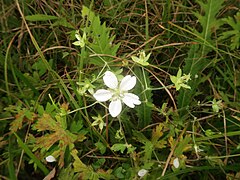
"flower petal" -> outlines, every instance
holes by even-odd
[[[118,116],[122,110],[122,105],[120,100],[118,99],[116,100],[111,101],[111,103],[109,105],[109,111],[111,116],[114,117]]]
[[[76,30],[75,35],[76,39],[79,40],[81,39],[81,37],[78,30],[77,32]]]
[[[47,162],[53,162],[57,160],[51,155],[50,155],[45,158]]]
[[[177,159],[176,157],[173,161],[173,165],[175,168],[179,168],[180,165],[178,157]]]
[[[148,171],[144,169],[142,169],[138,171],[138,176],[142,177],[145,176]]]
[[[118,85],[118,80],[115,74],[109,71],[106,71],[104,77],[103,75],[103,80],[106,86],[107,86],[112,89],[116,89]]]
[[[136,77],[134,76],[130,77],[132,76],[128,75],[126,76],[122,79],[122,80],[120,84],[120,90],[123,91],[127,91],[132,89],[136,84]]]
[[[140,105],[141,103],[141,101],[140,101],[138,96],[132,93],[124,93],[124,96],[122,100],[128,107],[133,108],[136,106],[134,105]]]
[[[113,93],[111,91],[103,89],[100,89],[96,91],[93,95],[96,100],[102,102],[104,102],[108,100],[112,97]]]

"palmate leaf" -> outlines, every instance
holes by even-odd
[[[203,30],[201,31],[192,30],[197,37],[196,41],[201,43],[194,45],[192,45],[189,51],[188,56],[185,60],[185,65],[182,71],[186,74],[190,73],[192,81],[189,81],[188,85],[192,88],[189,90],[181,89],[178,98],[177,97],[178,103],[178,109],[184,109],[191,104],[193,98],[196,93],[197,88],[201,80],[194,78],[199,75],[206,68],[213,62],[205,58],[208,53],[213,50],[214,44],[213,40],[211,36],[214,31],[218,29],[221,24],[220,20],[216,18],[217,13],[219,12],[222,6],[223,0],[208,0],[206,4],[201,1],[197,1],[201,6],[201,8],[204,13],[203,15],[197,12],[193,13],[198,19]],[[179,114],[182,116],[187,112],[183,111]]]
[[[223,23],[226,24],[230,25],[232,28],[233,29],[228,31],[222,32],[222,33],[220,37],[219,36],[219,40],[225,40],[230,38],[231,42],[230,46],[231,50],[238,49],[240,46],[240,12],[239,12],[233,17],[235,18],[231,17],[230,17],[222,19]]]
[[[50,115],[51,114],[44,113],[41,118],[39,118],[37,122],[33,126],[33,130],[36,130],[40,132],[43,131],[50,131],[42,136],[36,138],[36,143],[34,147],[33,151],[36,151],[38,149],[45,150],[43,151],[48,151],[54,145],[58,145],[55,152],[55,157],[59,156],[59,160],[58,160],[60,168],[61,167],[63,167],[64,163],[64,154],[68,146],[71,151],[74,147],[74,142],[78,140],[82,141],[85,139],[84,135],[80,136],[75,135],[65,129],[65,124],[63,123],[64,121],[57,120]]]
[[[25,108],[21,109],[23,110],[19,110],[18,114],[14,117],[16,118],[11,122],[10,127],[11,128],[9,128],[11,132],[16,132],[20,129],[22,128],[24,122],[31,123],[33,122],[36,117],[36,114],[32,112],[29,109]]]
[[[115,36],[110,36],[110,32],[111,28],[106,27],[106,23],[101,23],[99,16],[95,15],[90,9],[85,6],[83,6],[82,11],[82,16],[83,18],[87,18],[87,20],[83,29],[83,31],[87,33],[87,37],[91,39],[91,42],[88,43],[89,47],[94,51],[90,53],[103,54],[114,56],[116,56],[116,53],[120,45],[120,43],[116,45],[114,44],[113,43]],[[104,65],[104,63],[101,59],[97,57],[93,57],[92,59],[91,57],[90,63],[98,65]],[[104,61],[108,62],[112,60],[114,58],[108,57],[101,57],[105,60]]]
[[[144,161],[147,161],[151,159],[152,155],[152,153],[156,148],[159,149],[165,148],[167,143],[165,139],[161,137],[163,137],[164,127],[165,127],[164,124],[161,123],[152,130],[152,135],[151,139],[149,139],[141,132],[137,131],[133,131],[133,135],[136,140],[141,143],[145,145],[143,147],[144,151]]]
[[[78,151],[75,149],[71,151],[71,154],[74,159],[73,168],[75,173],[76,172],[80,174],[80,178],[78,179],[88,179],[97,180],[99,179],[99,175],[93,170],[92,166],[88,166],[83,163],[80,159],[77,154],[78,154]]]

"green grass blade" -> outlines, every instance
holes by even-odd
[[[152,94],[151,90],[143,91],[150,87],[150,80],[149,73],[145,71],[139,67],[135,67],[134,69],[134,73],[135,73],[139,81],[140,82],[136,84],[136,88],[135,93],[139,95],[139,97],[142,102],[142,104],[136,107],[138,119],[139,120],[138,125],[141,128],[143,128],[150,124],[152,120],[152,108],[148,106],[146,102],[148,102],[152,103]]]
[[[41,169],[44,174],[47,175],[49,172],[49,170],[43,165],[39,159],[37,159],[37,158],[31,151],[28,147],[28,146],[24,144],[24,143],[19,136],[15,133],[14,134],[16,137],[18,141],[19,146],[23,149],[28,156],[34,161],[39,168],[40,169]]]
[[[61,86],[61,90],[65,91],[67,97],[65,97],[71,101],[75,108],[79,108],[79,106],[78,104],[69,91],[67,87],[60,76],[53,70],[43,54],[43,53],[36,40],[30,30],[26,21],[23,13],[20,7],[18,0],[16,0],[17,7],[23,19],[23,21],[25,25],[30,36],[32,42],[37,51],[43,62],[46,67],[51,74],[54,78],[59,80]]]
[[[34,93],[36,96],[39,96],[39,92],[38,91],[28,80],[21,72],[22,71],[19,71],[14,65],[12,68],[12,71],[16,72],[14,73],[24,84],[25,82],[25,85],[29,87]]]
[[[8,168],[9,174],[11,180],[17,180],[17,178],[15,172],[14,163],[13,158],[14,160],[14,153],[12,152],[14,148],[12,145],[12,140],[13,140],[12,136],[10,136],[9,141],[9,146],[8,150],[9,156]]]

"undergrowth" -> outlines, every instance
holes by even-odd
[[[179,1],[119,0],[87,1],[11,1],[1,0],[1,6],[0,99],[0,179],[154,179],[240,179],[240,145],[239,141],[240,113],[240,51],[240,17],[239,4],[234,1],[213,0]]]

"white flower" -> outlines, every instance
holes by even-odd
[[[142,169],[138,171],[138,176],[142,177],[145,176],[148,171],[144,169]]]
[[[124,77],[120,83],[120,85],[117,78],[115,74],[109,71],[106,71],[103,77],[103,80],[105,84],[109,89],[100,89],[96,91],[93,95],[96,100],[100,102],[104,102],[109,100],[111,101],[109,105],[109,111],[111,116],[114,117],[118,116],[122,110],[122,102],[123,102],[129,107],[134,109],[135,105],[140,105],[141,103],[138,96],[132,93],[128,93],[128,91],[132,89],[136,84],[136,78],[137,77],[128,75]]]
[[[180,165],[179,160],[180,159],[176,158],[173,160],[173,165],[176,169],[179,168]]]
[[[50,155],[45,158],[47,162],[55,162],[57,160],[51,155]]]

